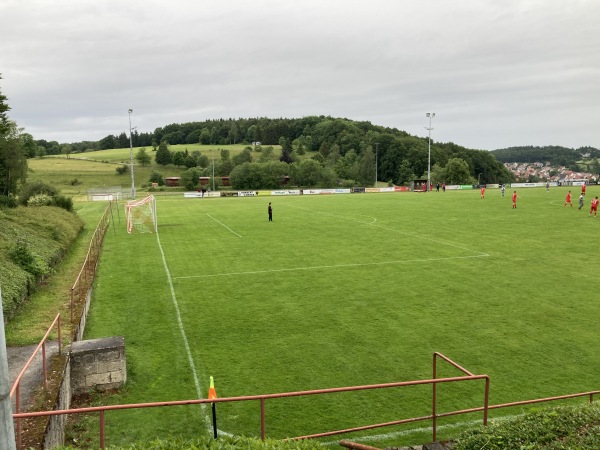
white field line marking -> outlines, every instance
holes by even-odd
[[[466,248],[459,245],[454,244],[447,242],[437,240],[416,234],[395,229],[375,224],[376,218],[372,217],[373,221],[367,222],[354,218],[350,216],[343,216],[312,210],[307,208],[295,207],[301,209],[315,213],[330,216],[354,221],[362,224],[369,225],[389,231],[413,237],[418,239],[427,240],[438,244],[460,249],[475,253],[477,253],[481,256],[491,256],[485,253]],[[364,217],[370,217],[369,215]]]
[[[477,255],[455,257],[433,258],[427,258],[407,260],[386,261],[382,262],[345,264],[333,265],[312,266],[291,268],[274,269],[253,271],[220,273],[216,274],[199,275],[172,277],[178,280],[184,279],[205,278],[227,276],[247,275],[284,272],[332,269],[370,266],[383,265],[402,264],[420,262],[445,261],[449,260],[468,259],[485,257],[489,257],[490,255],[481,253]]]
[[[174,289],[172,280],[158,232],[156,233],[159,250],[161,254],[164,267],[167,277],[172,299],[175,309],[179,328],[181,333],[191,369],[198,398],[202,399],[202,390],[197,371],[192,356],[189,344],[182,321],[180,311]],[[206,404],[201,404],[201,407],[203,414],[206,427],[210,430],[211,426],[210,419],[207,412]]]
[[[211,218],[211,219],[224,227],[229,231],[237,236],[241,238],[242,236],[239,234],[230,229],[230,228],[218,220],[211,216],[212,215],[207,214],[208,217]]]

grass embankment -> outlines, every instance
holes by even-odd
[[[83,226],[83,222],[75,215],[57,207],[42,206],[40,207],[19,207],[11,209],[0,209],[0,284],[2,288],[2,296],[4,315],[9,319],[15,316],[26,297],[35,290],[38,281],[46,279],[52,273],[54,268],[67,252],[72,241],[76,238]]]
[[[21,207],[14,209],[0,210],[0,281],[2,285],[4,312],[7,317],[7,310],[11,313],[6,328],[7,345],[13,346],[33,344],[39,342],[57,313],[62,313],[63,336],[67,337],[70,330],[69,315],[70,290],[82,265],[89,246],[89,240],[103,211],[106,207],[106,203],[96,203],[80,204],[75,203],[76,215],[55,207]],[[9,254],[15,247],[16,239],[22,239],[29,251],[48,270],[41,285],[37,286],[31,274],[11,260]],[[24,303],[20,303],[29,287],[29,296]],[[13,292],[12,297],[6,294]]]

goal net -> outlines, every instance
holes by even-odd
[[[143,199],[138,201],[128,201],[125,207],[126,213],[127,232],[130,234],[133,232],[140,233],[151,233],[157,231],[156,208],[156,201],[152,194]]]

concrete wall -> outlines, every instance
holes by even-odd
[[[120,387],[126,382],[126,368],[125,345],[124,337],[111,337],[100,339],[74,342],[71,347],[71,385],[73,395],[88,392],[93,390],[104,391]]]
[[[91,298],[93,290],[90,288],[87,293],[86,298],[81,316],[78,324],[74,332],[73,341],[79,341],[83,339],[83,335],[85,330],[86,321],[90,306]]]
[[[64,445],[65,431],[65,426],[68,415],[55,415],[50,417],[50,419],[46,429],[44,441],[44,449],[51,449],[58,446]],[[60,410],[69,409],[71,404],[70,367],[70,359],[67,355],[67,361],[62,376],[62,382],[60,386],[57,400],[53,410]]]

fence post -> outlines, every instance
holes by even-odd
[[[432,442],[436,442],[437,434],[437,409],[436,405],[437,401],[437,383],[434,382],[432,385]],[[437,377],[437,353],[434,352],[433,359],[433,379],[435,380]]]
[[[57,325],[58,333],[58,339],[59,355],[63,354],[62,353],[62,348],[61,329],[61,317],[59,312],[58,317]]]
[[[488,419],[489,401],[489,396],[490,380],[489,376],[486,375],[486,383],[485,388],[484,403],[485,401],[484,408],[484,426],[487,426]]]
[[[105,411],[101,409],[100,414],[100,448],[103,449],[105,448],[105,438],[104,434],[105,428],[105,419],[104,415]]]
[[[261,440],[264,441],[265,439],[265,399],[261,397],[260,402],[260,411],[261,431]]]
[[[43,383],[44,389],[47,389],[47,373],[46,352],[46,345],[45,340],[42,344],[42,356],[43,376]]]

